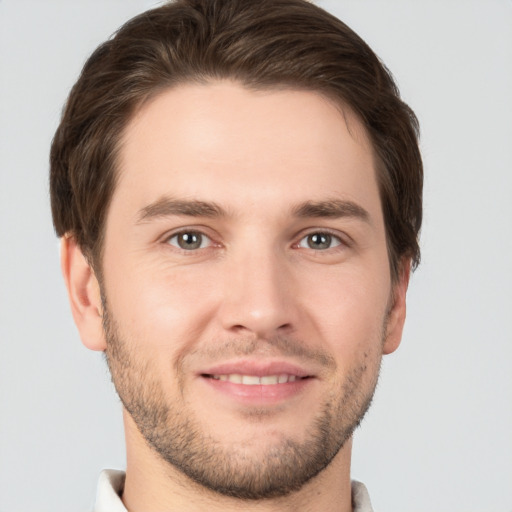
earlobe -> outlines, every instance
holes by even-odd
[[[107,349],[102,320],[102,304],[99,283],[93,270],[73,237],[65,235],[61,240],[61,267],[68,293],[72,314],[80,334],[81,339],[84,345],[91,350],[103,351]]]
[[[397,281],[393,286],[393,293],[391,301],[391,306],[389,310],[386,328],[386,335],[383,347],[383,354],[389,354],[395,351],[400,344],[406,316],[406,295],[409,282],[411,267],[411,260],[404,260],[400,266],[400,274]]]

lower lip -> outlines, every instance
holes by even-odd
[[[258,405],[259,404],[271,404],[278,403],[296,396],[304,392],[306,388],[312,384],[314,378],[306,378],[287,383],[264,385],[249,385],[239,384],[228,381],[223,381],[207,377],[200,377],[210,388],[242,403]]]

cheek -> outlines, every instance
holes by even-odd
[[[340,364],[356,359],[365,354],[380,354],[389,297],[390,282],[385,273],[369,273],[368,268],[364,269],[351,268],[334,271],[320,281],[304,281],[302,296],[307,298],[307,302],[303,304],[304,310],[309,313],[314,329],[321,333],[323,338],[333,352],[337,353]],[[305,289],[309,290],[309,294],[304,293]],[[323,282],[322,286],[318,286],[319,282]]]
[[[212,295],[214,287],[208,278],[210,273],[205,269],[200,270],[191,266],[177,270],[149,262],[143,264],[124,266],[119,261],[117,266],[113,267],[105,284],[110,309],[124,332],[129,333],[130,343],[137,344],[144,344],[144,350],[148,353],[174,352],[181,349],[204,328],[215,307]],[[124,275],[131,276],[125,280]]]

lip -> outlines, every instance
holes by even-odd
[[[200,376],[213,375],[239,374],[263,377],[273,375],[285,374],[294,375],[299,378],[314,377],[315,375],[306,369],[292,363],[284,361],[267,361],[245,360],[239,360],[241,361],[227,362],[216,365],[199,372]]]
[[[208,368],[198,373],[198,377],[207,388],[215,394],[215,399],[224,398],[246,406],[267,406],[279,404],[292,399],[305,392],[316,379],[314,374],[304,368],[292,363],[284,361],[270,361],[241,360],[237,361],[221,363]],[[296,377],[295,381],[275,384],[256,384],[250,385],[214,379],[213,375],[235,375],[233,374],[261,377],[285,374]]]

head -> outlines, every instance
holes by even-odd
[[[57,233],[68,240],[67,283],[76,300],[75,317],[87,346],[106,351],[113,379],[132,425],[164,461],[213,491],[249,499],[280,496],[298,489],[330,465],[350,437],[371,402],[382,354],[398,347],[405,313],[405,294],[409,269],[419,262],[418,235],[421,222],[422,171],[415,115],[400,99],[392,77],[367,45],[342,22],[304,0],[177,0],[132,19],[92,54],[71,92],[50,152],[52,209]],[[78,250],[91,273],[73,271]],[[257,388],[236,380],[242,375],[259,378]]]

